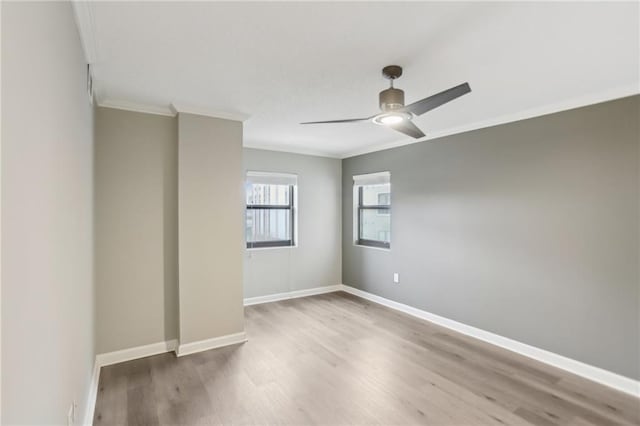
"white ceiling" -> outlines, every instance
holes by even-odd
[[[456,2],[438,3],[362,2],[352,3],[91,2],[76,5],[81,36],[93,69],[98,104],[168,113],[171,103],[187,110],[225,117],[246,117],[244,145],[341,157],[416,141],[370,123],[303,126],[298,122],[368,116],[378,112],[377,94],[388,85],[379,72],[387,64],[403,65],[405,73],[395,86],[405,90],[407,104],[468,80],[474,92],[414,120],[430,138],[639,93],[639,3],[468,3]]]

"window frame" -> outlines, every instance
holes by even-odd
[[[251,204],[245,203],[245,221],[249,210],[289,210],[290,230],[290,239],[286,240],[276,240],[249,242],[245,236],[246,249],[266,248],[289,247],[295,247],[295,197],[294,193],[297,185],[289,184],[289,203],[285,205],[263,204]]]
[[[388,212],[386,214],[390,216],[391,212],[391,191],[389,191],[389,205],[367,205],[363,204],[363,188],[367,184],[360,184],[357,188],[358,192],[357,203],[357,234],[356,243],[357,245],[373,247],[386,249],[390,249],[390,242],[378,240],[365,239],[361,237],[362,233],[362,214],[363,210],[384,210]]]

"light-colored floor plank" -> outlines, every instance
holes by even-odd
[[[94,421],[96,425],[200,424],[205,425],[229,424],[330,425],[364,424],[379,425],[427,424],[440,425],[636,425],[640,424],[640,400],[519,355],[345,293],[333,293],[253,306],[245,308],[247,343],[177,358],[172,354],[165,354],[102,368]]]

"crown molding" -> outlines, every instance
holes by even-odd
[[[423,138],[416,140],[408,138],[378,145],[366,147],[343,154],[339,158],[343,159],[384,150],[427,141],[465,132],[501,125],[569,110],[632,96],[640,94],[640,87],[637,85],[629,85],[587,95],[539,107],[529,109],[511,114],[507,114],[494,118],[480,121],[465,125],[434,132]]]
[[[76,23],[79,33],[86,61],[90,64],[95,63],[97,59],[97,40],[95,36],[94,29],[95,27],[91,3],[90,1],[75,0],[71,1]]]
[[[143,113],[175,117],[176,114],[170,109],[171,108],[138,103],[120,100],[108,99],[101,100],[98,98],[97,106],[101,107],[110,108]]]
[[[159,115],[175,117],[180,113],[192,114],[235,121],[244,121],[250,116],[245,114],[220,111],[204,108],[188,107],[181,104],[171,104],[168,106],[161,106],[108,98],[104,99],[98,98],[98,106],[103,107]]]
[[[245,143],[243,144],[243,148],[247,148],[259,150],[280,152],[301,155],[321,157],[337,159],[341,159],[343,157],[337,154],[332,154],[320,151],[312,150],[303,148],[284,146],[273,145],[252,143],[253,142]]]
[[[243,122],[251,116],[245,113],[219,110],[213,109],[206,107],[196,106],[180,103],[171,103],[170,108],[174,115],[181,113],[192,114],[228,120]]]
[[[416,140],[403,139],[383,144],[367,147],[341,154],[334,154],[310,149],[288,146],[262,144],[253,142],[245,143],[242,147],[270,151],[285,152],[294,154],[343,159],[384,150],[427,141],[479,129],[486,128],[582,107],[640,94],[640,88],[634,85],[630,85],[606,91],[588,95],[511,114],[431,133],[427,137]],[[178,103],[173,103],[168,107],[111,99],[102,100],[99,91],[96,95],[98,106],[137,112],[168,116],[175,116],[179,113],[186,113],[243,122],[249,118],[248,114],[221,111],[200,107],[191,107]]]

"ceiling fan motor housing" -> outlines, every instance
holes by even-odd
[[[382,111],[391,111],[400,108],[404,106],[404,91],[400,89],[394,88],[393,87],[388,89],[381,91],[379,95],[379,99],[380,107]]]

